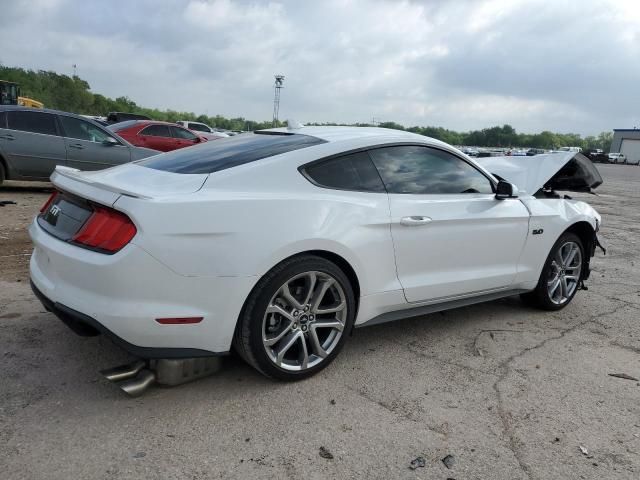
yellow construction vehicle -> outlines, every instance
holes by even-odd
[[[26,97],[20,96],[20,87],[17,83],[8,81],[0,80],[0,105],[19,105],[34,108],[44,108],[44,104],[36,100]]]

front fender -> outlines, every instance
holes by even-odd
[[[560,236],[569,229],[577,225],[585,223],[590,226],[594,234],[598,229],[602,218],[595,209],[585,202],[561,198],[538,199],[532,196],[520,199],[530,212],[530,222],[528,235],[518,267],[518,272],[515,283],[524,288],[532,288],[536,285],[545,262],[552,247]],[[587,246],[590,257],[592,253],[591,246]]]

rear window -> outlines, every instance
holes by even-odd
[[[299,134],[274,134],[266,133],[248,133],[211,142],[206,143],[200,146],[177,150],[135,162],[139,165],[158,170],[176,173],[189,174],[196,174],[211,173],[241,165],[288,152],[324,143],[324,140],[311,136]]]
[[[115,132],[117,132],[128,128],[133,126],[139,122],[138,120],[129,120],[125,121],[109,125],[107,128]]]
[[[53,114],[41,112],[16,110],[18,111],[8,111],[8,128],[14,130],[49,135],[57,135],[57,131],[55,118]]]

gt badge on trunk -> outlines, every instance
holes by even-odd
[[[54,226],[57,224],[57,220],[61,211],[61,209],[57,204],[53,204],[46,213],[45,216],[45,220],[49,223]]]

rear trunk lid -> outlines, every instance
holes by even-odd
[[[120,166],[100,171],[86,172],[66,167],[57,167],[50,179],[60,193],[54,195],[37,218],[38,224],[50,234],[64,241],[72,241],[93,214],[102,207],[112,207],[121,196],[140,199],[152,199],[194,193],[200,189],[208,176],[207,174],[176,174],[147,168],[131,164]]]
[[[207,179],[208,174],[179,174],[147,168],[134,164],[127,164],[103,170],[87,172],[65,167],[58,166],[51,177],[52,183],[59,189],[107,206],[113,205],[120,196],[124,195],[136,198],[147,199],[193,193],[199,190]]]
[[[520,156],[487,157],[474,160],[492,174],[516,185],[520,193],[533,195],[541,189],[586,192],[590,192],[602,183],[602,179],[595,165],[586,157],[580,153],[573,152],[545,154],[526,157]]]

